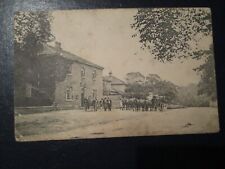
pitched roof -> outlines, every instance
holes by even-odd
[[[124,91],[117,89],[112,87],[111,91],[109,92],[113,94],[118,94],[123,95],[124,93]]]
[[[111,81],[111,84],[114,85],[125,85],[127,84],[123,81],[114,76],[109,77],[111,76],[104,76],[103,79],[105,81]]]
[[[69,52],[64,50],[60,49],[60,51],[58,50],[54,47],[47,45],[45,45],[43,51],[39,54],[42,55],[50,55],[60,53],[60,55],[64,58],[77,62],[83,64],[93,67],[100,69],[104,69],[103,67],[89,61],[83,58]]]

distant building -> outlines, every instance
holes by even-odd
[[[118,78],[112,75],[112,71],[111,73],[110,71],[108,76],[104,76],[103,79],[103,92],[104,96],[108,96],[112,99],[112,103],[114,108],[117,107],[115,108],[119,107],[119,102],[123,95],[125,91],[126,85],[126,83]]]
[[[24,94],[26,97],[25,102],[19,104],[19,106],[31,106],[36,105],[35,101],[39,100],[40,103],[37,105],[51,105],[54,103],[61,107],[68,107],[79,108],[83,106],[84,98],[90,97],[91,99],[96,98],[101,98],[103,95],[103,87],[102,80],[103,82],[102,71],[104,68],[100,66],[82,58],[71,53],[61,49],[61,44],[58,42],[56,42],[55,47],[49,46],[45,46],[39,57],[42,59],[42,63],[39,68],[35,74],[39,76],[39,80],[38,85],[34,85],[34,83],[30,83],[24,82],[25,89]],[[47,69],[51,69],[54,67],[52,65],[56,66],[55,71],[57,71],[56,75],[48,73],[50,71]],[[53,80],[52,76],[59,76],[54,83]],[[45,70],[41,65],[47,63],[50,65],[45,66]],[[49,100],[47,104],[45,99]],[[34,94],[36,93],[44,93],[42,94]],[[34,101],[27,102],[32,99]]]
[[[139,72],[129,72],[131,73],[127,73],[126,78],[126,80],[128,84],[132,84],[136,83],[141,84],[145,82],[145,76],[143,75]]]

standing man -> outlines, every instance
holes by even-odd
[[[148,111],[148,103],[146,98],[144,102],[145,107],[145,111]]]
[[[110,100],[108,96],[107,99],[107,109],[110,110]]]
[[[101,98],[100,102],[99,100],[99,104],[101,111],[103,108],[103,98]]]
[[[152,102],[153,106],[153,110],[156,111],[157,111],[157,100],[156,96],[153,96]]]
[[[85,111],[87,111],[89,107],[88,99],[86,98],[85,97],[84,102]]]
[[[109,111],[111,111],[112,107],[112,101],[113,100],[109,99]]]
[[[120,97],[120,110],[123,110],[123,101]]]
[[[91,105],[92,107],[92,103],[91,96],[89,96],[88,99],[87,103],[88,102],[87,106],[88,104],[88,108],[89,110]]]
[[[97,111],[97,107],[98,101],[96,97],[94,100],[93,98],[93,103],[94,111]]]
[[[107,101],[106,96],[103,101],[104,112],[105,111],[107,110]]]
[[[135,97],[133,104],[133,111],[137,111],[137,106],[138,108],[137,103],[137,99]]]

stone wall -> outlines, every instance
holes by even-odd
[[[33,106],[31,107],[16,107],[14,111],[16,115],[17,114],[26,114],[41,113],[53,111],[63,110],[67,110],[74,109],[74,107],[70,106],[57,107],[55,106]]]

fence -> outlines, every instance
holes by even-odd
[[[74,107],[72,106],[65,106],[61,107],[51,106],[33,106],[31,107],[16,107],[15,110],[15,114],[25,114],[40,113],[53,111],[62,110],[67,110],[74,109]]]

